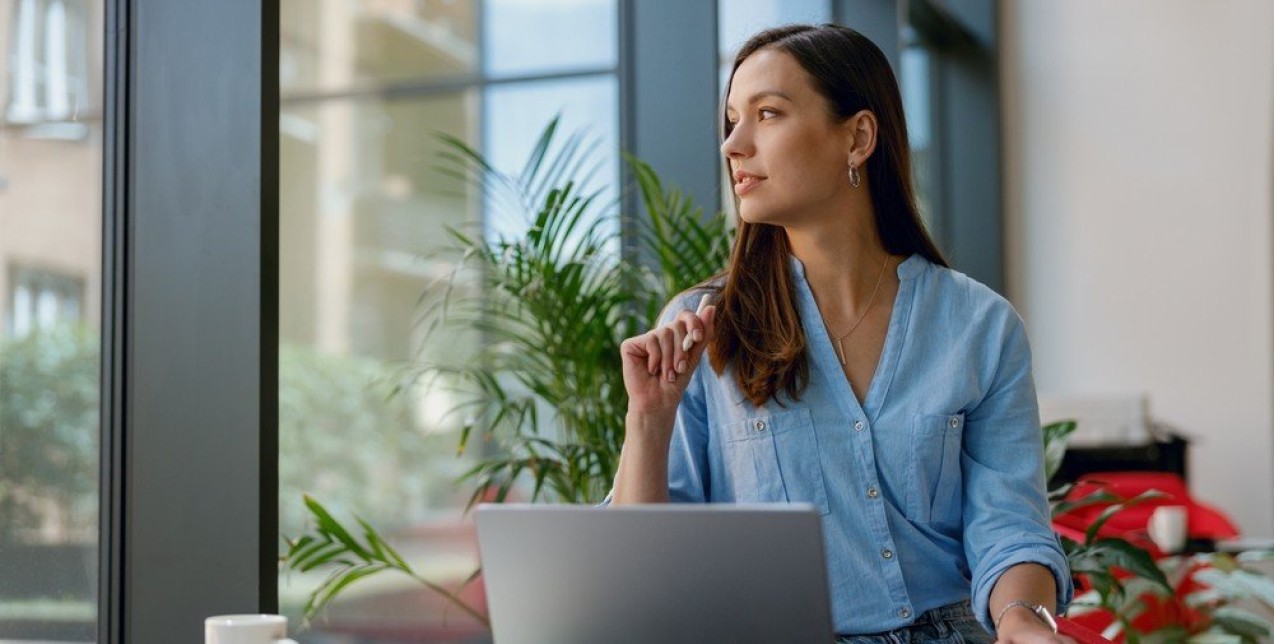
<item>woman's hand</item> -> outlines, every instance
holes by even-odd
[[[1065,635],[1055,633],[1037,617],[1024,608],[1017,607],[1009,610],[1002,619],[997,630],[996,644],[1077,644],[1075,640]]]
[[[624,384],[629,398],[628,413],[657,418],[669,418],[673,417],[689,380],[713,334],[716,306],[707,306],[699,316],[690,311],[682,311],[675,320],[642,335],[627,339],[621,345]],[[687,337],[693,342],[688,351],[683,348]]]

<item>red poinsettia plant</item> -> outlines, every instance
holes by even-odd
[[[1167,474],[1116,475],[1090,475],[1075,483],[1056,486],[1049,493],[1055,527],[1075,578],[1076,596],[1067,618],[1114,641],[1141,644],[1164,642],[1211,643],[1215,642],[1256,643],[1274,636],[1270,622],[1245,607],[1255,606],[1274,613],[1274,581],[1253,568],[1259,561],[1274,561],[1274,552],[1208,553],[1170,556],[1157,548],[1144,528],[1155,506],[1188,502],[1192,507],[1191,533],[1218,539],[1237,536],[1237,531],[1215,510],[1189,499],[1180,478]],[[1076,429],[1073,420],[1045,426],[1046,471],[1050,481],[1059,469],[1068,436]]]

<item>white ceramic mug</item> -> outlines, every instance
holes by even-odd
[[[208,617],[205,621],[205,644],[298,644],[293,640],[287,638],[287,617],[280,615],[258,614],[246,614],[244,615],[227,615]]]
[[[1186,506],[1166,505],[1154,509],[1146,526],[1151,539],[1159,549],[1165,553],[1173,553],[1180,552],[1184,547],[1187,539],[1188,517],[1188,510]]]

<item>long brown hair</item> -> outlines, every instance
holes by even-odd
[[[922,224],[913,190],[907,131],[898,84],[883,52],[865,36],[845,26],[829,25],[791,25],[759,32],[744,44],[735,58],[729,81],[744,60],[763,47],[788,52],[810,74],[816,90],[828,99],[832,118],[840,123],[862,110],[872,111],[878,122],[878,146],[865,165],[878,231],[886,252],[905,256],[917,253],[936,265],[949,266]],[[728,268],[711,282],[721,285],[715,336],[708,348],[710,364],[719,375],[732,364],[738,386],[752,404],[761,406],[781,390],[796,401],[809,380],[808,357],[789,260],[790,248],[785,230],[778,226],[740,221]],[[722,137],[729,136],[730,125],[722,112]],[[727,158],[726,173],[733,174]]]

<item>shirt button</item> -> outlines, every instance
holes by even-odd
[[[893,555],[893,552],[889,549],[884,549],[881,554],[886,559],[892,559]]]
[[[755,422],[755,427],[756,431],[761,432],[765,431],[766,425],[764,421],[759,420]]]
[[[911,614],[910,610],[906,607],[899,608],[898,614],[900,618],[905,619],[909,618]]]
[[[879,493],[876,487],[869,487],[867,491],[867,496],[873,499],[878,497]]]
[[[959,418],[957,417],[952,417],[950,421],[950,425],[953,429],[958,427],[960,422]]]
[[[861,421],[856,421],[854,424],[854,429],[857,431],[862,431],[864,427],[864,423],[860,420]]]

